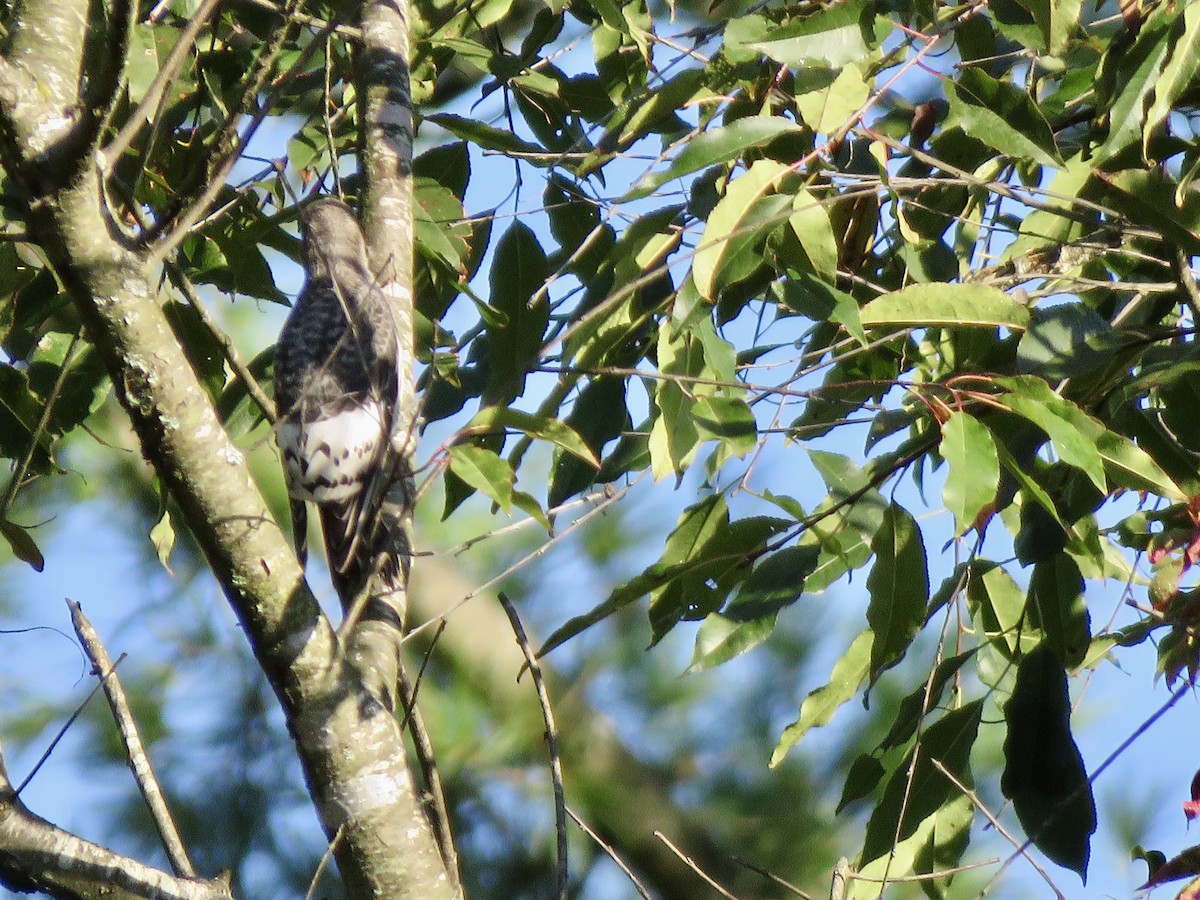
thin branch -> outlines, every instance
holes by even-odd
[[[532,676],[546,729],[555,804],[555,819],[557,842],[557,879],[560,900],[566,900],[568,893],[569,870],[568,863],[567,819],[559,740],[551,705],[540,666],[515,608],[504,592],[498,592],[497,596],[508,618]]]
[[[1176,246],[1172,248],[1170,262],[1179,285],[1183,290],[1185,297],[1195,319],[1200,323],[1200,291],[1187,254],[1182,248]]]
[[[156,778],[127,698],[101,640],[83,612],[79,603],[68,600],[73,626],[93,665],[93,670],[102,684],[120,734],[135,781],[149,809],[175,874],[184,877],[195,877],[195,871],[172,817],[160,784]]]
[[[14,470],[2,501],[0,501],[0,521],[5,519],[18,492],[38,447],[42,437],[47,431],[54,405],[61,392],[81,339],[82,331],[76,331],[67,349],[54,384],[37,423],[31,434],[29,446]]]
[[[98,682],[83,700],[77,706],[60,728],[29,772],[17,787],[14,794],[19,795],[32,780],[51,755],[58,744],[92,699],[100,690],[102,685]],[[122,654],[112,666],[113,672],[124,660],[126,654]]]
[[[776,874],[764,868],[734,855],[733,859],[736,863],[770,880],[777,885],[787,890],[792,894],[800,897],[804,900],[815,900],[812,896],[802,890]]]
[[[100,151],[101,170],[108,173],[145,125],[161,121],[160,107],[152,117],[149,113],[152,107],[157,107],[164,95],[167,87],[178,74],[192,48],[199,33],[206,26],[221,0],[202,0],[201,4],[192,15],[166,60],[155,76],[136,108],[111,142]]]
[[[333,856],[334,851],[343,834],[344,826],[339,827],[333,838],[328,844],[315,870],[308,889],[303,900],[313,900],[320,878]]]
[[[568,806],[565,810],[570,817],[604,852],[628,878],[639,895],[644,900],[653,900],[653,896],[648,890],[638,879],[632,870],[608,843],[604,841],[584,820]]]
[[[1065,897],[1042,866],[1027,851],[1030,841],[1023,843],[1007,830],[999,819],[980,799],[975,792],[968,787],[937,759],[931,759],[932,764],[963,793],[988,820],[997,831],[1016,848],[1016,852],[1010,860],[1018,855],[1024,857],[1047,884],[1059,900],[1065,900]],[[992,881],[1008,866],[1007,860]],[[986,893],[988,885],[980,894]]]
[[[717,882],[699,868],[695,862],[678,848],[660,831],[655,830],[653,834],[673,852],[681,861],[695,872],[716,891],[728,900],[739,900],[735,895],[730,893]]]
[[[220,346],[226,360],[236,376],[241,380],[251,398],[259,407],[265,420],[274,427],[276,419],[275,406],[242,358],[234,342],[213,318],[199,296],[192,282],[174,261],[168,261],[165,268],[170,278],[196,312],[202,324],[211,336]]]

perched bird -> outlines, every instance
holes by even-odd
[[[276,439],[281,451],[292,507],[294,538],[302,563],[306,556],[306,502],[318,507],[330,571],[344,610],[348,615],[373,574],[384,586],[402,592],[401,576],[408,563],[384,514],[387,497],[401,476],[402,460],[396,449],[398,390],[398,334],[393,313],[371,270],[361,229],[352,210],[338,199],[322,198],[308,205],[300,218],[307,280],[280,334],[275,365],[277,419]],[[396,621],[400,616],[392,604],[364,601],[363,617]]]

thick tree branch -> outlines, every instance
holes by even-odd
[[[449,897],[445,870],[413,792],[401,731],[393,717],[363,708],[353,670],[340,665],[333,632],[309,591],[291,548],[265,506],[241,452],[229,439],[166,318],[146,259],[128,248],[106,210],[94,158],[95,147],[75,149],[58,123],[64,110],[78,107],[82,42],[52,31],[56,21],[82,35],[88,3],[28,2],[12,19],[14,54],[2,61],[3,75],[17,71],[36,76],[39,92],[9,81],[0,91],[0,150],[7,173],[27,195],[30,230],[69,291],[111,375],[117,395],[127,411],[144,452],[168,487],[240,620],[258,660],[279,696],[327,836],[340,835],[335,853],[350,897]],[[56,859],[25,855],[17,859],[30,883],[51,871]],[[10,802],[5,808],[21,824],[21,810]]]
[[[233,900],[230,887],[226,879],[203,880],[192,878],[179,878],[108,850],[62,830],[31,812],[18,798],[9,780],[0,754],[0,882],[16,890],[44,892],[54,897],[72,900],[135,900]]]

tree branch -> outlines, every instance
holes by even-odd
[[[67,832],[31,812],[18,798],[8,778],[0,750],[0,881],[17,891],[41,891],[54,897],[72,900],[135,900],[233,900],[227,879],[204,880],[193,878],[179,878],[130,858],[122,856]]]
[[[30,229],[79,310],[89,336],[103,358],[145,454],[171,492],[242,625],[257,658],[279,697],[327,837],[341,834],[334,852],[350,897],[452,897],[440,857],[413,791],[401,730],[392,716],[361,708],[355,673],[340,664],[332,630],[309,590],[287,540],[266,509],[241,451],[231,442],[167,320],[146,258],[128,248],[106,211],[92,147],[75,149],[56,122],[64,109],[78,106],[86,1],[29,0],[10,21],[13,37],[3,70],[47,68],[39,93],[0,86],[0,153],[5,170],[27,197]],[[54,870],[56,857],[25,854],[8,859],[30,881]],[[44,28],[56,15],[81,34],[77,42]],[[28,825],[21,809],[10,802],[4,807],[13,822]],[[11,847],[21,849],[20,828],[13,826]],[[13,60],[19,50],[30,58]]]

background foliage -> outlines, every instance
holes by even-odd
[[[699,882],[622,808],[661,809],[699,865],[738,896],[775,896],[785,889],[733,858],[820,893],[840,855],[869,877],[934,876],[895,890],[972,897],[1006,868],[937,875],[982,859],[970,846],[991,817],[1061,885],[1061,867],[1085,875],[1100,811],[1071,724],[1089,709],[1080,685],[1149,642],[1168,686],[1187,685],[1198,667],[1191,565],[1198,557],[1194,330],[1200,299],[1190,261],[1200,250],[1196,105],[1200,98],[1200,8],[1196,4],[1007,0],[951,6],[907,2],[673,3],[458,1],[414,5],[412,80],[417,109],[417,287],[424,422],[420,542],[429,595],[415,624],[449,615],[421,691],[452,790],[470,894],[530,897],[553,883],[539,718],[523,691],[499,684],[485,597],[458,604],[494,574],[544,636],[566,743],[568,801],[664,896],[697,896]],[[144,727],[157,736],[202,864],[232,867],[246,896],[298,896],[323,851],[270,700],[146,467],[62,287],[36,247],[20,240],[22,210],[5,207],[11,239],[0,244],[0,452],[14,464],[0,519],[12,555],[40,569],[43,547],[105,526],[140,535],[174,576],[143,570],[120,589],[123,633],[153,636],[138,667]],[[282,514],[283,494],[256,385],[271,389],[271,334],[296,286],[293,186],[358,193],[353,23],[342,7],[241,4],[212,13],[177,64],[170,59],[197,5],[181,2],[144,10],[114,135],[166,72],[169,86],[136,137],[111,144],[111,196],[146,243],[168,236],[213,182],[208,211],[163,258],[173,325],[231,432],[259,462],[261,483]],[[16,673],[5,737],[42,741],[62,710]],[[628,889],[594,844],[574,833],[580,895],[617,896]],[[77,737],[81,769],[107,779],[118,749]],[[119,805],[105,819],[121,841],[140,842],[135,810]],[[828,740],[815,733],[858,697],[871,708]],[[830,779],[841,789],[840,821],[814,802]],[[1158,870],[1157,880],[1197,873],[1186,854]],[[828,628],[824,604],[846,607],[854,629]],[[1136,737],[1150,706],[1130,711],[1122,737]],[[829,677],[808,692],[813,645]],[[879,895],[878,881],[851,880],[847,896]]]

